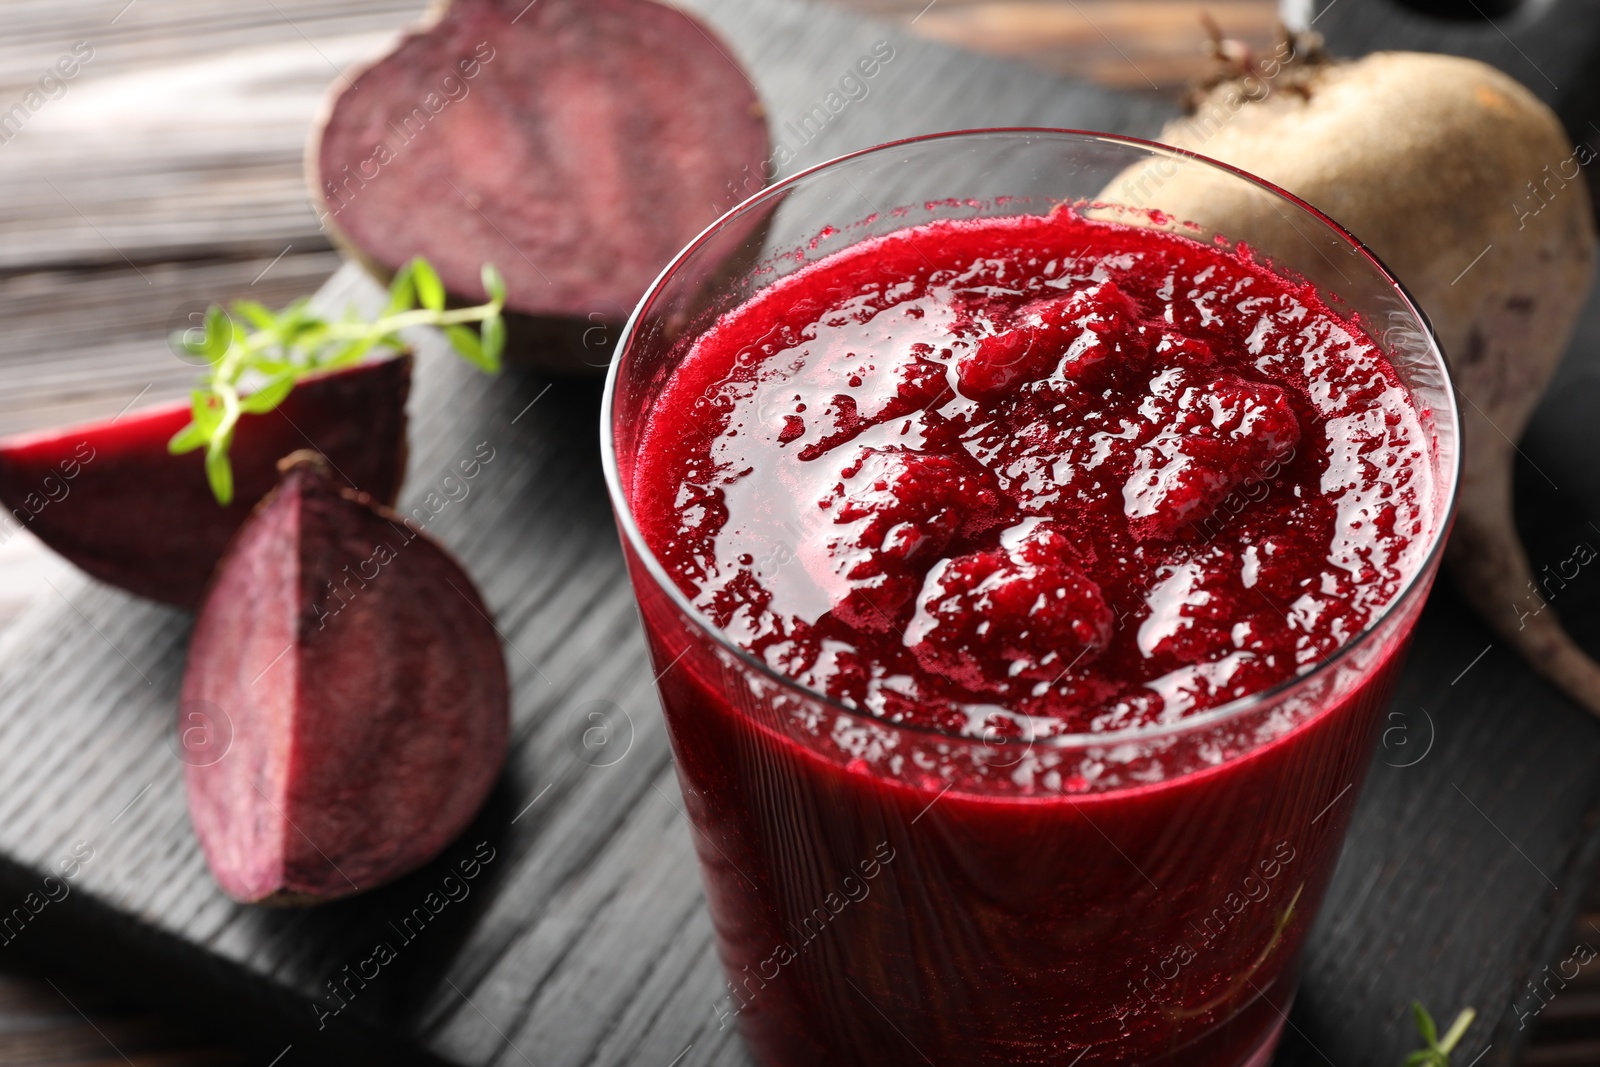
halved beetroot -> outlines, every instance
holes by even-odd
[[[232,542],[196,620],[182,692],[183,710],[204,715],[228,743],[220,755],[184,762],[190,815],[211,870],[224,891],[243,902],[294,905],[331,900],[383,884],[429,861],[466,827],[485,799],[505,760],[509,731],[509,684],[497,633],[469,576],[446,551],[395,514],[337,483],[321,456],[303,451],[283,461],[284,476]]]
[[[303,379],[275,411],[240,418],[230,452],[235,478],[235,500],[226,508],[217,503],[207,482],[202,451],[173,456],[167,442],[190,421],[190,404],[184,401],[133,411],[114,420],[0,439],[0,498],[13,519],[70,561],[101,580],[151,598],[187,608],[198,607],[213,569],[234,533],[277,480],[276,461],[299,449],[316,448],[344,479],[388,504],[395,500],[405,473],[406,403],[411,381],[412,358],[404,356]]]
[[[433,262],[452,297],[471,303],[484,298],[479,269],[486,260],[498,264],[507,279],[510,312],[577,323],[574,339],[599,323],[622,321],[667,262],[716,216],[761,187],[770,149],[764,114],[749,78],[707,28],[679,10],[648,0],[454,0],[367,68],[335,83],[323,119],[309,141],[308,178],[328,231],[384,280],[415,254]],[[552,336],[551,324],[513,323],[513,334]],[[582,347],[563,356],[574,369],[582,366]]]

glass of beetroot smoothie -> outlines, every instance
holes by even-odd
[[[1457,416],[1444,364],[1422,316],[1372,255],[1316,210],[1246,175],[1153,144],[1067,131],[1006,130],[932,136],[854,154],[782,182],[731,212],[675,260],[635,311],[612,367],[602,424],[608,480],[647,634],[727,981],[711,1011],[770,1067],[1154,1064],[1223,1067],[1267,1062],[1295,993],[1296,961],[1331,875],[1404,649],[1437,567],[1458,480]]]

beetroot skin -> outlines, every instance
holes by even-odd
[[[391,274],[415,254],[429,259],[454,297],[473,303],[485,298],[479,270],[486,259],[499,265],[508,283],[508,309],[529,316],[595,321],[622,321],[666,263],[705,226],[761,185],[771,146],[756,91],[727,46],[687,13],[649,0],[456,0],[364,70],[334,84],[323,122],[310,141],[307,177],[328,229],[382,277]]]
[[[406,356],[305,378],[275,411],[240,418],[230,452],[235,474],[235,500],[228,507],[219,506],[208,485],[202,451],[173,456],[167,442],[190,421],[190,406],[187,400],[128,413],[117,420],[0,439],[0,498],[16,523],[32,531],[57,552],[93,576],[143,596],[187,608],[198,607],[213,570],[230,539],[277,480],[276,461],[296,450],[315,446],[338,472],[377,500],[393,503],[405,469],[406,402],[411,380],[411,358]]]
[[[462,831],[478,811],[505,761],[509,735],[508,681],[497,633],[469,576],[444,549],[370,498],[336,484],[320,455],[300,452],[285,461],[283,481],[261,504],[227,550],[195,625],[183,687],[183,706],[221,720],[232,743],[219,759],[185,765],[190,815],[212,872],[225,892],[242,902],[291,905],[331,900],[384,884],[426,863]]]

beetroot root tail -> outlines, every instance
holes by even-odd
[[[1458,516],[1447,552],[1447,562],[1465,597],[1500,636],[1522,656],[1534,670],[1591,713],[1600,718],[1600,665],[1577,645],[1563,627],[1554,610],[1537,593],[1532,567],[1515,529],[1506,486],[1506,507],[1493,509],[1464,509]]]

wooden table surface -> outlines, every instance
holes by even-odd
[[[0,110],[19,99],[43,69],[81,40],[94,49],[82,72],[0,149],[0,322],[0,433],[113,414],[136,402],[182,395],[194,369],[171,354],[163,338],[191,310],[214,300],[246,294],[274,304],[317,288],[339,265],[305,200],[299,173],[304,134],[323,88],[339,70],[376,49],[424,5],[397,0],[11,0],[0,40]],[[1232,34],[1261,45],[1271,37],[1276,5],[1266,0],[920,0],[848,0],[849,6],[903,23],[919,34],[1119,88],[1174,94],[1200,67],[1202,5]],[[253,1063],[181,1017],[154,1017],[104,992],[0,954],[0,1067],[129,1063],[143,1066]],[[1600,1063],[1600,974],[1590,973],[1543,1012],[1524,1064]],[[0,635],[29,601],[50,595],[65,566],[24,534],[0,544]],[[1573,938],[1600,941],[1600,905],[1581,918]]]

